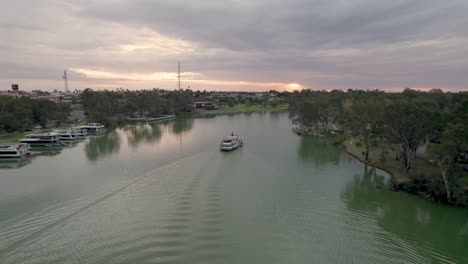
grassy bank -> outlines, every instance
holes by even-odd
[[[28,133],[32,133],[30,132],[13,132],[15,133],[1,134],[0,135],[0,143],[6,143],[17,142],[21,139],[25,137]]]
[[[269,106],[256,105],[246,106],[242,104],[232,106],[226,106],[222,105],[219,109],[213,110],[197,110],[187,115],[187,116],[198,117],[206,116],[223,115],[228,114],[245,113],[264,112],[268,112],[277,113],[287,111],[289,110],[289,106],[287,104],[279,105],[275,107],[268,105]]]
[[[363,154],[364,148],[357,145],[355,141],[349,139],[341,143],[344,149],[344,151],[361,161],[382,170],[387,172],[391,175],[393,184],[397,190],[403,190],[437,202],[441,201],[441,195],[445,195],[445,193],[434,194],[429,190],[433,191],[436,186],[430,186],[428,182],[423,183],[420,179],[439,179],[441,182],[440,170],[435,166],[430,163],[427,159],[417,156],[414,162],[411,170],[409,174],[406,173],[402,162],[395,159],[395,153],[390,151],[383,153],[381,149],[372,149],[369,156],[369,161],[365,161],[365,158]],[[448,203],[458,205],[467,206],[468,202],[467,198],[468,192],[468,176],[465,172],[459,182],[461,184],[458,190],[453,189],[452,191],[458,193],[454,200],[449,201]]]
[[[263,111],[272,112],[280,112],[288,110],[289,105],[285,104],[284,104],[276,106],[266,105],[267,106],[259,105],[253,105],[247,106],[243,104],[238,104],[240,105],[228,106],[221,106],[220,109],[228,113],[232,113],[257,112],[265,112]]]
[[[72,124],[74,125],[64,124],[57,127],[44,129],[36,129],[32,131],[21,132],[5,133],[0,133],[0,143],[13,143],[17,142],[21,139],[26,137],[27,135],[32,134],[36,134],[52,132],[53,130],[66,129],[76,126],[81,125],[81,123],[79,124]]]
[[[439,177],[440,171],[426,160],[417,157],[414,162],[413,167],[409,175],[406,174],[405,169],[401,161],[395,159],[396,154],[391,151],[384,152],[380,149],[371,149],[369,156],[369,161],[365,161],[365,158],[363,154],[364,148],[357,145],[355,141],[348,139],[342,143],[345,151],[362,162],[367,163],[392,175],[393,182],[398,186],[403,186],[406,184],[411,182],[411,175],[423,175],[431,177]]]

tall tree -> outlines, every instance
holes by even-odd
[[[414,162],[416,153],[419,147],[426,143],[430,134],[434,132],[434,126],[438,121],[438,113],[437,104],[432,101],[416,99],[400,99],[387,107],[385,113],[385,124],[386,138],[390,144],[392,144],[402,160],[402,161],[408,174]]]
[[[357,100],[351,105],[350,110],[345,120],[345,127],[355,139],[356,137],[360,143],[362,143],[365,149],[365,160],[369,162],[369,155],[372,148],[377,146],[382,136],[382,132],[384,124],[383,119],[384,111],[385,109],[384,98],[375,96],[367,96]]]
[[[460,152],[464,151],[468,146],[468,126],[464,124],[458,124],[456,125],[451,125],[446,128],[444,132],[440,143],[436,143],[430,144],[428,148],[428,152],[432,158],[435,162],[440,171],[443,182],[445,188],[447,201],[450,201],[452,196],[452,189],[456,179],[450,179],[448,172],[454,165],[456,157]]]

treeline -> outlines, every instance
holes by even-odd
[[[119,89],[112,91],[105,90],[103,91],[94,91],[91,89],[85,89],[80,96],[81,103],[89,120],[99,122],[108,125],[114,120],[121,120],[127,116],[134,117],[143,117],[148,116],[153,117],[164,114],[176,114],[190,110],[190,104],[193,103],[193,91],[188,89],[186,90],[162,90],[158,89],[134,91]]]
[[[237,96],[221,97],[216,98],[216,102],[221,105],[229,106],[242,105],[248,106],[253,105],[264,105],[262,106],[270,105],[275,107],[281,104],[287,103],[287,99],[292,95],[288,92],[279,92],[275,90],[271,90],[266,93],[260,93],[261,95],[259,96],[255,93],[251,92],[247,92],[237,93]],[[203,93],[199,94],[195,93],[195,97],[199,96],[203,98]]]
[[[445,93],[438,89],[422,92],[406,88],[402,93],[386,93],[379,91],[372,91],[350,90],[346,92],[336,90],[331,92],[306,90],[299,93],[292,94],[290,104],[298,111],[300,122],[307,127],[311,127],[317,131],[329,130],[335,128],[343,133],[339,138],[343,143],[351,138],[355,140],[363,150],[363,159],[369,162],[373,153],[378,150],[381,159],[392,158],[400,163],[404,174],[410,178],[412,191],[444,202],[468,204],[468,198],[466,194],[467,185],[462,166],[457,161],[466,162],[466,152],[468,148],[468,92],[450,93]],[[423,157],[432,164],[433,171],[436,170],[439,177],[429,177],[429,175],[416,175],[415,170],[417,153],[421,153]]]
[[[49,100],[41,99],[34,99],[26,97],[0,96],[0,133],[9,133],[17,131],[23,131],[30,130],[35,126],[39,125],[46,128],[49,122],[55,122],[54,124],[58,125],[66,121],[70,115],[71,109],[70,104],[64,103],[56,103]]]

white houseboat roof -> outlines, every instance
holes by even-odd
[[[224,136],[223,141],[230,141],[239,139],[239,136],[235,135],[236,136],[231,136],[225,137]]]
[[[42,134],[30,134],[25,137],[30,138],[45,137],[52,137],[50,136],[54,137],[58,136],[58,134],[54,132],[50,132],[52,133]]]
[[[11,150],[16,150],[20,148],[29,148],[29,145],[26,143],[3,143],[1,144],[0,145],[0,151]]]
[[[3,143],[1,144],[0,145],[0,150],[15,150],[19,148],[20,147],[26,147],[29,145],[25,143]]]

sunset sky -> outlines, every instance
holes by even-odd
[[[395,92],[405,87],[422,88],[440,88],[451,91],[468,90],[468,0],[400,0],[386,1],[364,0],[229,0],[103,0],[87,1],[49,0],[33,1],[17,0],[3,2],[0,16],[0,90],[9,89],[12,83],[18,83],[23,90],[40,89],[44,90],[63,89],[62,72],[67,68],[70,89],[112,89],[120,87],[131,89],[154,88],[173,89],[177,87],[177,62],[182,63],[182,86],[194,89],[263,91],[271,89],[290,90],[305,88],[316,89],[378,89]]]

